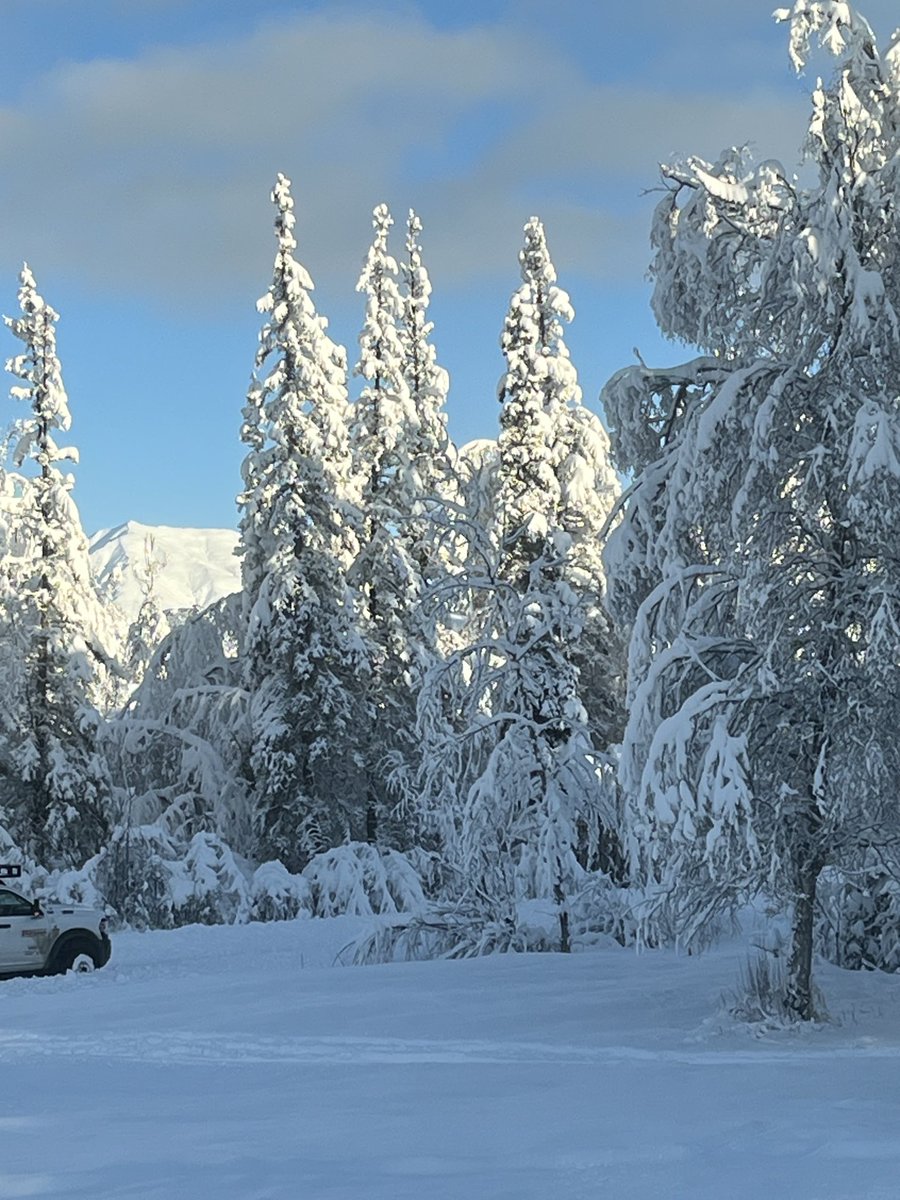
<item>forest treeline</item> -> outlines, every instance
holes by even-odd
[[[666,164],[652,231],[653,309],[662,332],[695,354],[674,368],[624,367],[602,391],[608,430],[584,403],[563,331],[573,316],[536,217],[525,225],[520,278],[503,323],[498,439],[456,450],[446,430],[448,379],[435,350],[420,218],[410,211],[399,262],[390,253],[391,214],[380,204],[358,287],[365,308],[351,401],[347,352],[330,338],[296,245],[290,181],[279,175],[274,188],[276,257],[239,433],[245,448],[239,502],[242,591],[173,625],[156,600],[152,550],[144,567],[144,606],[128,629],[95,586],[66,468],[70,415],[55,343],[55,315],[24,268],[12,331],[22,349],[8,364],[25,414],[10,432],[0,484],[0,856],[23,864],[32,886],[68,898],[99,899],[137,927],[371,911],[397,914],[362,951],[364,956],[570,946],[606,934],[624,943],[703,945],[741,906],[762,896],[791,922],[781,1009],[804,1019],[814,1015],[813,946],[844,966],[899,967],[900,577],[896,550],[900,509],[900,179],[900,41],[880,53],[869,25],[845,3],[801,1],[775,15],[789,26],[792,61],[802,70],[814,38],[839,59],[835,78],[814,88],[807,146],[809,184],[742,148]]]

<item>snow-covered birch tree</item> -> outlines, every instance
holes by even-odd
[[[814,36],[841,61],[835,79],[815,88],[807,151],[818,180],[804,189],[775,162],[754,163],[746,150],[729,150],[714,164],[693,157],[662,168],[667,191],[657,210],[653,230],[654,309],[663,332],[697,346],[704,356],[673,370],[627,369],[605,389],[619,466],[636,473],[608,562],[617,606],[634,623],[622,781],[630,805],[632,858],[638,881],[673,900],[677,930],[688,939],[721,909],[761,889],[792,905],[794,925],[785,1004],[802,1019],[814,1015],[811,975],[812,927],[818,877],[824,866],[858,863],[872,847],[896,854],[900,638],[900,584],[895,551],[900,482],[900,337],[900,220],[895,203],[900,143],[900,54],[896,40],[882,56],[868,24],[845,3],[799,1],[775,16],[789,24],[792,62],[802,69]]]
[[[185,854],[194,835],[211,833],[226,838],[237,851],[250,859],[259,850],[252,826],[250,773],[251,741],[248,692],[242,686],[241,641],[245,627],[241,594],[234,594],[215,603],[172,628],[156,648],[124,710],[109,725],[104,739],[111,772],[121,792],[120,833],[129,838],[132,827],[153,826],[157,834],[171,844],[173,855]]]
[[[587,560],[584,467],[578,480],[578,506],[569,485],[580,392],[563,337],[562,322],[572,316],[568,297],[558,286],[540,222],[534,218],[525,226],[525,245],[520,255],[523,282],[512,298],[501,341],[508,368],[500,382],[501,430],[498,444],[496,529],[489,534],[468,523],[473,544],[456,587],[470,589],[483,621],[471,640],[431,671],[420,707],[420,729],[424,741],[423,793],[457,876],[457,888],[486,904],[493,919],[514,920],[516,899],[533,896],[554,898],[559,906],[561,947],[569,949],[567,900],[580,869],[576,856],[581,833],[611,819],[609,791],[599,771],[579,690],[579,672],[574,652],[585,623],[586,604],[577,590],[580,550]],[[590,483],[604,483],[604,472],[595,472]]]
[[[127,688],[129,693],[139,685],[156,650],[170,631],[170,623],[160,606],[158,594],[158,577],[166,565],[165,554],[158,554],[154,535],[148,534],[145,538],[142,561],[135,572],[142,599],[140,607],[134,619],[129,626],[122,653],[123,666],[127,674]]]
[[[71,417],[57,353],[55,327],[58,315],[39,294],[27,264],[20,274],[19,317],[4,319],[12,334],[22,343],[22,352],[7,361],[7,370],[20,381],[11,390],[12,397],[29,405],[29,415],[17,422],[12,449],[13,465],[26,468],[18,502],[19,555],[13,561],[18,574],[15,603],[18,643],[23,655],[20,695],[5,698],[4,704],[17,704],[18,717],[3,750],[4,802],[14,813],[13,824],[30,854],[47,865],[79,865],[101,847],[109,829],[109,779],[96,743],[101,720],[95,701],[103,689],[102,677],[113,664],[105,639],[106,621],[91,578],[85,537],[70,493],[73,481],[60,464],[77,461],[77,450],[56,443],[56,433],[70,430]]]

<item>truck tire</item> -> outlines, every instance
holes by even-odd
[[[92,971],[102,964],[103,958],[100,946],[97,939],[82,935],[61,939],[62,944],[54,948],[51,959],[50,974],[65,974],[71,971],[86,973]]]

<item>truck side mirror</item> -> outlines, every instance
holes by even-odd
[[[31,915],[34,917],[39,917],[43,916],[43,911],[39,901],[36,900],[32,902],[31,911]]]

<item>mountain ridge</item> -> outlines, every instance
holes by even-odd
[[[118,607],[129,622],[135,619],[143,600],[149,573],[154,575],[153,589],[160,608],[167,613],[205,607],[241,587],[240,562],[235,553],[239,536],[235,530],[153,525],[129,520],[119,525],[98,531],[89,538],[90,561],[98,585]]]

